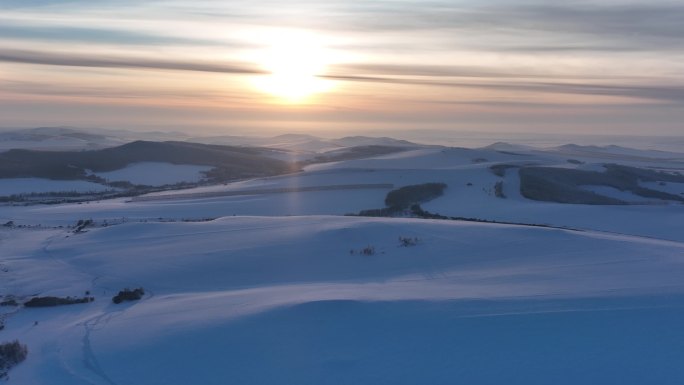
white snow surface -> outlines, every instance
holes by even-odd
[[[679,326],[684,317],[684,308],[678,299],[683,293],[684,244],[620,235],[515,226],[404,219],[311,216],[305,217],[231,217],[203,223],[136,223],[93,229],[78,235],[54,230],[2,230],[5,276],[1,288],[25,299],[30,295],[79,295],[88,290],[97,298],[94,303],[43,309],[21,309],[8,319],[3,339],[19,339],[29,345],[30,358],[11,372],[11,381],[23,384],[225,384],[324,383],[386,384],[451,383],[457,378],[481,385],[504,375],[510,383],[542,383],[551,379],[564,384],[600,377],[603,383],[634,383],[655,373],[659,379],[682,378],[683,369],[675,363],[654,361],[654,357],[675,359],[684,335]],[[148,293],[141,301],[114,306],[109,299],[119,288],[144,286]],[[398,236],[418,237],[418,246],[400,248]],[[358,249],[373,244],[376,255],[360,255]],[[614,374],[619,362],[630,375]],[[642,349],[651,352],[645,360]]]
[[[158,186],[174,184],[184,182],[198,182],[204,178],[203,172],[211,170],[211,166],[175,164],[160,162],[141,162],[128,165],[124,168],[107,172],[99,172],[95,174],[111,182],[120,181],[127,181],[135,184],[153,186]]]
[[[680,357],[684,351],[684,232],[684,204],[667,203],[614,206],[572,205],[532,201],[520,196],[518,169],[508,168],[502,178],[489,171],[491,164],[537,164],[600,170],[607,160],[594,153],[586,157],[572,156],[585,164],[568,164],[566,154],[552,154],[520,147],[515,155],[486,149],[423,149],[359,160],[313,165],[301,173],[149,195],[147,200],[118,199],[89,203],[0,207],[0,224],[10,220],[27,228],[0,227],[0,295],[15,295],[21,302],[35,295],[82,296],[88,290],[96,299],[92,303],[39,309],[0,307],[6,328],[0,332],[0,342],[17,339],[29,346],[29,358],[10,372],[10,384],[308,384],[581,384],[681,384],[684,378]],[[519,223],[501,224],[422,219],[345,217],[341,214],[382,207],[389,188],[338,188],[296,191],[297,188],[388,184],[397,187],[428,182],[446,182],[446,194],[421,206],[439,214]],[[628,154],[623,164],[670,169],[682,167],[679,160],[649,159]],[[145,287],[144,299],[114,306],[110,298],[123,288]],[[77,234],[57,227],[92,218],[97,225]],[[419,239],[414,247],[400,247],[399,236]],[[494,184],[502,181],[506,199],[495,197]],[[376,252],[371,256],[359,252],[371,245]],[[529,226],[520,223],[557,226],[566,229]],[[218,218],[210,221],[184,222],[203,218]],[[669,183],[660,190],[680,187]]]

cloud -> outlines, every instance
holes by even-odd
[[[472,83],[435,79],[400,78],[385,76],[339,75],[329,75],[323,77],[334,80],[394,84],[457,88],[484,89],[514,92],[525,92],[582,95],[588,95],[622,97],[646,100],[666,101],[680,104],[684,103],[684,86],[653,85],[645,86],[621,86],[601,84],[597,83],[593,84],[589,83],[577,84],[553,82],[502,82]]]
[[[326,23],[333,28],[371,32],[431,31],[444,34],[447,44],[450,40],[453,45],[475,50],[563,51],[607,51],[640,51],[679,50],[684,48],[684,4],[656,0],[645,4],[625,3],[608,3],[567,1],[562,3],[538,2],[515,3],[511,2],[410,1],[400,2],[396,1],[349,3],[330,2]]]
[[[372,48],[378,37],[386,33],[404,36],[399,42],[405,49],[420,50],[462,49],[476,51],[538,52],[542,53],[565,52],[627,52],[684,50],[684,4],[665,0],[642,2],[623,0],[549,2],[538,0],[515,1],[397,0],[374,1],[336,0],[292,0],[284,8],[281,1],[269,0],[236,4],[216,1],[134,2],[127,0],[80,1],[56,2],[44,0],[8,0],[0,2],[12,10],[39,10],[34,21],[45,22],[44,10],[66,18],[74,17],[73,31],[60,27],[51,39],[92,39],[106,42],[119,41],[134,44],[143,40],[154,44],[168,42],[184,42],[180,36],[150,35],[133,31],[121,32],[94,29],[91,33],[78,34],[79,20],[103,18],[103,10],[111,10],[111,14],[139,20],[167,21],[169,31],[174,31],[174,21],[196,20],[229,27],[237,25],[299,27],[335,33],[363,33]],[[8,32],[12,35],[49,37],[50,29],[24,26],[21,31],[16,27]],[[416,35],[428,33],[431,44],[421,47],[412,46]],[[207,35],[207,44],[214,38]]]
[[[194,39],[169,35],[158,35],[133,31],[99,28],[92,28],[61,26],[43,26],[26,24],[16,25],[0,20],[0,38],[5,39],[38,40],[51,41],[116,44],[137,45],[175,45],[180,44],[187,45],[191,44],[218,45],[217,41],[206,39]]]
[[[4,0],[0,5],[0,9],[5,8],[9,9],[20,8],[27,8],[46,7],[55,6],[55,0]],[[60,5],[72,3],[84,3],[83,0],[60,0]]]
[[[229,98],[233,101],[238,100],[249,101],[257,98],[247,96],[242,93],[229,90],[197,90],[181,88],[173,89],[156,89],[142,88],[138,89],[120,88],[113,85],[97,85],[87,86],[70,84],[66,85],[62,84],[56,85],[37,82],[0,80],[0,94],[5,93],[28,95],[53,96],[96,98],[127,99],[133,99],[151,101],[159,100],[163,102],[170,99],[196,99],[205,102],[211,100],[225,100]]]
[[[350,74],[357,76],[398,76],[421,77],[436,77],[445,78],[449,77],[460,78],[508,78],[512,79],[527,78],[534,78],[557,79],[561,77],[565,79],[591,79],[591,75],[576,76],[572,75],[559,75],[558,73],[546,72],[544,68],[526,66],[516,67],[511,65],[494,67],[454,65],[408,64],[368,63],[349,63],[342,65],[332,65],[328,72],[333,76],[337,75],[342,76]]]
[[[93,57],[77,54],[50,53],[34,51],[0,49],[0,61],[9,62],[31,64],[78,67],[117,68],[171,70],[235,74],[261,74],[265,72],[252,66],[245,64],[217,63],[210,63],[183,61],[171,61],[148,58],[112,56],[103,56]]]
[[[486,89],[513,92],[523,92],[609,96],[684,103],[684,87],[675,85],[610,85],[597,83],[565,83],[549,80],[557,77],[490,70],[482,70],[471,67],[390,65],[351,65],[346,67],[339,67],[336,73],[322,77],[333,80],[344,81],[459,88]],[[0,61],[42,65],[81,67],[147,69],[250,75],[266,73],[254,66],[241,63],[213,63],[186,61],[161,60],[150,58],[113,56],[108,57],[104,56],[93,57],[81,54],[50,53],[24,50],[0,50]],[[457,81],[458,77],[467,78],[476,78],[476,82]],[[517,79],[539,77],[539,81],[522,81]],[[367,75],[369,72],[381,75]]]

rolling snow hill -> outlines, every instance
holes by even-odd
[[[95,297],[92,302],[48,308],[0,306],[0,342],[18,340],[29,347],[28,359],[11,370],[9,383],[26,384],[305,384],[546,384],[680,384],[684,376],[679,357],[684,350],[684,283],[684,204],[665,195],[642,202],[644,189],[682,195],[684,184],[676,182],[684,168],[678,156],[659,157],[642,150],[581,153],[498,144],[487,148],[404,148],[402,152],[368,154],[361,159],[331,158],[328,162],[306,165],[301,172],[148,194],[139,197],[44,205],[0,204],[0,256],[0,300],[23,303],[36,296]],[[574,204],[528,199],[521,188],[521,169],[549,167],[556,177],[578,175],[597,177],[598,184],[576,186],[611,199],[635,199],[620,205]],[[410,219],[408,212],[389,219],[343,215],[384,207],[387,193],[401,187],[433,182],[447,184],[443,195],[420,205],[425,210],[461,220]],[[111,298],[123,288],[145,288],[143,299],[114,305]],[[610,167],[621,172],[621,178],[604,174]]]
[[[684,339],[680,325],[684,318],[682,275],[684,271],[684,247],[681,243],[598,233],[514,226],[405,219],[376,219],[314,216],[310,217],[237,217],[197,223],[135,223],[92,229],[78,235],[56,230],[2,230],[5,270],[1,290],[22,299],[35,295],[78,295],[87,291],[96,297],[95,302],[44,309],[18,309],[7,320],[2,339],[18,339],[28,344],[31,357],[11,372],[11,382],[43,384],[221,384],[234,381],[244,384],[302,383],[409,384],[450,384],[456,379],[482,385],[503,378],[513,384],[591,382],[637,384],[647,379],[669,384],[684,374],[677,361]],[[115,306],[109,298],[122,288],[144,286],[148,294],[140,301]],[[418,238],[416,246],[400,247],[399,236]],[[370,245],[376,250],[371,256],[359,252]]]

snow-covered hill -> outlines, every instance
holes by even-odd
[[[198,223],[136,223],[93,229],[84,234],[69,234],[63,231],[2,231],[5,259],[2,290],[23,298],[33,295],[80,295],[88,290],[97,299],[92,303],[45,309],[21,309],[8,319],[2,337],[27,342],[31,358],[11,372],[12,382],[43,384],[213,384],[336,383],[375,384],[448,384],[457,379],[481,385],[506,376],[508,383],[575,383],[602,377],[602,383],[635,384],[646,378],[673,379],[684,375],[681,366],[674,363],[684,338],[679,326],[684,319],[683,295],[684,247],[681,243],[597,233],[513,226],[404,219],[376,219],[316,216],[310,217],[236,217]],[[144,286],[148,294],[140,301],[116,306],[109,300],[120,288]],[[400,247],[399,236],[418,238],[417,246]],[[375,247],[373,256],[358,252],[369,246]]]
[[[520,167],[544,166],[552,169],[602,173],[611,162],[643,170],[664,170],[674,178],[684,167],[679,157],[620,151],[567,152],[501,144],[485,148],[421,148],[364,158],[309,165],[297,173],[145,195],[77,204],[0,205],[0,245],[0,298],[24,301],[36,296],[94,296],[94,302],[49,308],[0,307],[0,343],[17,339],[29,347],[29,358],[10,371],[10,383],[25,384],[408,384],[579,384],[680,384],[684,376],[679,358],[684,350],[684,286],[680,280],[684,273],[684,204],[665,198],[625,205],[590,205],[531,200],[521,194]],[[423,209],[444,215],[510,223],[505,224],[407,218],[367,218],[342,215],[383,207],[386,194],[394,188],[432,182],[446,183],[444,195],[422,204]],[[146,293],[142,300],[116,305],[110,300],[120,289],[144,287]],[[643,181],[637,186],[670,194],[683,194],[682,183]],[[595,184],[580,187],[616,197],[639,198],[633,193]],[[80,232],[72,227],[81,219]]]

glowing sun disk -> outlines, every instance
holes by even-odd
[[[261,66],[269,74],[255,78],[255,86],[262,91],[292,103],[300,102],[314,94],[327,91],[332,87],[332,82],[320,77],[325,71],[326,67],[329,63],[329,56],[326,50],[315,37],[309,34],[298,32],[287,32],[269,37],[270,47],[260,54],[258,60]]]

